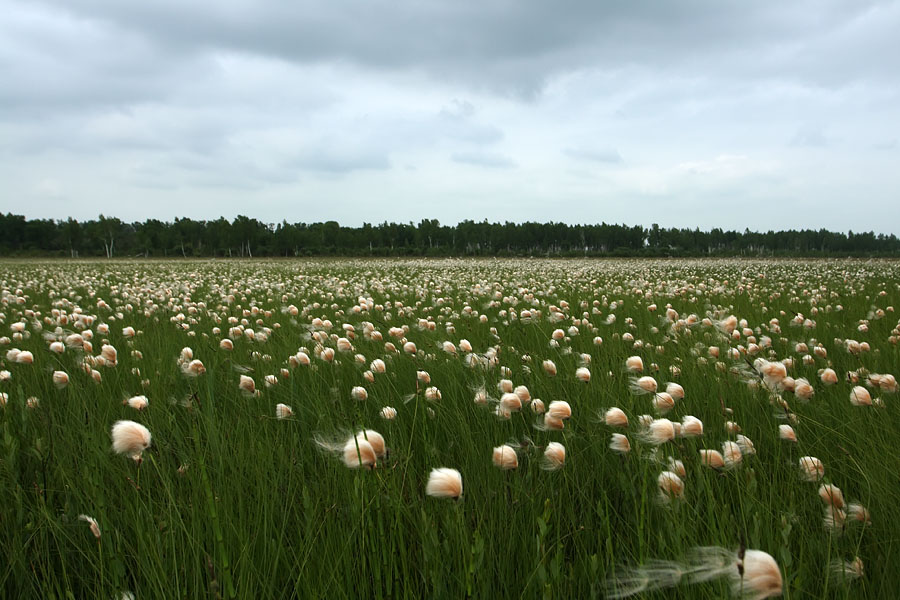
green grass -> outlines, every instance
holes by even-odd
[[[875,391],[885,406],[853,407],[847,372],[899,373],[900,353],[890,339],[899,316],[869,317],[871,311],[900,304],[900,263],[888,261],[322,261],[277,262],[0,262],[2,334],[12,338],[11,323],[25,320],[27,336],[1,347],[0,364],[12,377],[0,383],[9,400],[0,413],[0,594],[10,598],[118,598],[126,589],[139,598],[462,598],[599,598],[613,573],[657,559],[680,560],[695,546],[749,547],[771,553],[783,573],[785,598],[887,598],[900,586],[892,564],[900,539],[900,526],[892,511],[900,500],[897,396]],[[732,313],[773,344],[756,356],[796,359],[788,375],[808,378],[817,392],[808,404],[782,393],[798,420],[796,446],[778,439],[779,414],[765,388],[753,389],[730,370],[747,362],[727,358],[727,348],[749,345],[701,323],[673,333],[664,318],[667,303],[681,315],[717,320]],[[667,418],[693,415],[704,421],[704,436],[662,444],[656,454],[638,439],[638,415],[652,412],[650,397],[631,395],[624,359],[636,353],[659,382],[677,381],[687,393]],[[574,412],[563,431],[537,429],[540,418],[527,408],[504,421],[472,400],[479,385],[496,398],[501,366],[542,401],[567,400]],[[98,386],[82,368],[82,351],[52,354],[44,337],[61,326],[53,308],[72,314],[76,306],[94,316],[94,356],[105,338],[119,350],[117,367],[95,367],[103,376]],[[850,524],[840,536],[825,529],[817,484],[800,481],[797,459],[813,454],[825,463],[825,479],[871,511],[872,525]],[[316,435],[342,440],[363,427],[380,431],[391,451],[375,470],[353,470],[315,444]],[[699,448],[721,449],[727,419],[736,421],[757,448],[737,469],[719,473],[700,465]],[[354,350],[329,363],[315,357],[312,321],[315,317],[355,327]],[[111,451],[110,427],[119,419],[137,420],[151,431],[154,441],[141,464]],[[453,467],[463,474],[464,495],[459,501],[426,497],[425,484],[433,467]],[[682,460],[687,471],[682,499],[661,504],[656,481],[669,456]],[[607,448],[613,430],[602,423],[602,411],[613,405],[628,413],[632,453],[622,457]],[[440,342],[468,339],[478,354],[497,348],[497,365],[473,367],[440,349]],[[219,348],[231,316],[272,332],[265,344],[238,338],[231,353]],[[646,597],[720,598],[728,594],[727,582],[710,582],[651,593]],[[405,326],[421,354],[385,353],[389,327]],[[493,446],[521,444],[518,469],[501,472],[490,461]],[[829,561],[858,557],[865,563],[865,577],[851,582],[829,571]],[[541,470],[541,449],[552,440],[566,445],[566,464],[560,471]],[[207,369],[199,378],[185,377],[175,362],[186,345]],[[430,403],[417,391],[416,370],[427,370],[443,399]],[[821,342],[828,355],[804,366],[794,344]],[[579,334],[550,347],[552,330],[569,327],[588,312]],[[34,365],[11,363],[5,356],[10,347],[33,352]],[[376,357],[386,361],[387,371],[368,384],[362,374]],[[260,396],[247,398],[237,387],[241,372],[254,378]],[[141,413],[123,405],[124,398],[145,393],[151,404]],[[851,356],[841,343],[848,338],[869,342],[871,351]],[[543,317],[527,323],[508,316],[514,310],[539,308]],[[839,384],[824,387],[816,372],[829,365],[839,374]],[[575,380],[582,353],[590,355],[591,382]],[[312,358],[311,366],[290,367],[288,359],[304,346]],[[568,301],[567,319],[551,324],[549,306]],[[50,379],[53,370],[68,372],[70,385],[57,390]],[[79,514],[96,517],[103,535],[97,541]],[[351,400],[350,389],[361,384],[369,391],[366,402]],[[385,336],[381,342],[364,338],[366,320]],[[362,296],[385,310],[353,311]],[[816,321],[810,328],[789,324],[797,312]],[[545,358],[555,361],[559,375],[550,378],[540,366]],[[278,402],[292,406],[291,419],[275,419]],[[399,411],[393,422],[379,418],[384,405]],[[420,318],[435,321],[435,331],[417,327]],[[621,337],[628,332],[644,344],[638,349]],[[263,377],[278,374],[279,384],[267,389]],[[720,361],[708,357],[708,346],[721,347]],[[133,340],[121,335],[127,325],[139,331]],[[781,333],[769,332],[771,318],[779,319]],[[252,306],[272,314],[243,316]],[[110,325],[107,336],[96,332],[99,322]]]

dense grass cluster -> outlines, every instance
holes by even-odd
[[[754,591],[728,560],[759,550],[777,560],[785,598],[892,597],[900,584],[894,565],[900,533],[893,511],[900,501],[896,373],[900,364],[898,313],[900,263],[854,261],[334,261],[277,262],[10,262],[0,264],[0,551],[0,596],[12,598],[198,598],[600,597],[667,586],[658,597],[717,598]],[[462,493],[436,494],[428,476],[436,468],[456,469],[462,477]],[[697,561],[723,557],[728,574],[706,580],[692,571]],[[817,457],[825,474],[804,478],[801,457]],[[126,440],[110,433],[119,420],[143,425]],[[653,436],[663,417],[677,423],[669,440]],[[622,410],[628,425],[604,417],[613,406]],[[363,429],[383,435],[386,451],[378,449]],[[717,450],[729,464],[718,467],[703,450]]]

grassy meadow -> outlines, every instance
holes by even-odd
[[[891,261],[407,260],[79,262],[0,262],[0,596],[10,598],[595,598],[623,596],[701,598],[782,596],[796,598],[894,598],[900,582],[894,563],[900,548],[900,415],[898,411],[900,263]],[[755,589],[744,549],[763,551],[775,561],[781,586]],[[438,497],[425,493],[434,468],[456,469],[463,484]],[[139,423],[153,436],[115,442],[110,431],[119,420]],[[716,572],[696,566],[706,546],[733,557]],[[801,457],[817,457],[824,471],[804,469]]]

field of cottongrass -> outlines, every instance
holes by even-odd
[[[0,262],[0,596],[11,598],[500,598],[685,597],[890,598],[900,589],[897,561],[900,541],[900,438],[897,402],[899,263],[852,261],[485,261],[97,262]]]

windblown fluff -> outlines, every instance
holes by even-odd
[[[734,551],[719,547],[696,547],[690,551],[686,560],[678,561],[652,560],[641,566],[621,571],[605,583],[607,598],[624,598],[650,591],[674,587],[682,583],[695,584],[726,578],[731,582],[732,596],[752,600],[761,600],[781,595],[783,584],[782,576],[778,565],[771,555],[759,550],[742,550]]]

